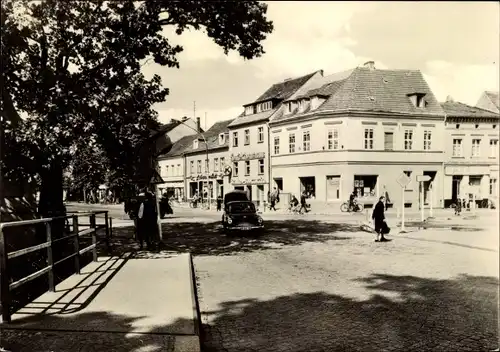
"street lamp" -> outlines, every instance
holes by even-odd
[[[206,152],[205,168],[206,176],[207,196],[208,205],[208,209],[211,209],[210,197],[209,180],[209,154],[208,145],[205,136],[198,130],[190,126],[183,121],[182,121],[175,119],[171,119],[172,122],[176,122],[184,125],[197,133],[203,140],[205,144]]]

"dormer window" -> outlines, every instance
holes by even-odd
[[[199,145],[199,140],[197,139],[196,138],[193,142],[193,149],[198,149]]]
[[[219,136],[219,145],[223,145],[225,142],[225,135],[224,133],[220,133]]]
[[[292,110],[291,111],[292,107],[291,102],[287,102],[286,104],[285,102],[285,114],[290,114]]]
[[[426,93],[414,93],[408,95],[413,105],[418,108],[425,108],[428,104],[425,98]]]
[[[326,99],[326,98],[318,96],[315,96],[311,98],[311,104],[310,102],[311,110],[313,110],[319,107]]]
[[[257,105],[257,113],[269,110],[273,109],[272,108],[272,101],[268,101],[268,102],[261,103]]]
[[[250,115],[254,114],[254,106],[252,105],[248,106],[245,109],[245,115]]]

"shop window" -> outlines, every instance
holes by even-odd
[[[354,190],[358,197],[364,197],[362,198],[371,197],[376,197],[376,187],[378,175],[354,175]]]

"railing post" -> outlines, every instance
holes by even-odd
[[[92,245],[94,245],[94,248],[92,249],[93,257],[93,261],[96,262],[97,260],[97,236],[96,219],[96,215],[95,213],[91,215],[90,216],[90,228],[93,228],[94,230],[92,233]]]
[[[105,229],[106,243],[107,249],[109,254],[111,254],[110,237],[110,227],[109,222],[110,220],[108,215],[108,211],[106,211],[105,214]]]
[[[11,322],[10,307],[10,295],[9,280],[7,260],[8,260],[6,248],[6,243],[3,228],[0,227],[0,284],[1,292],[0,301],[2,308],[2,316],[3,322],[9,323]]]
[[[52,239],[51,222],[49,221],[45,223],[46,231],[46,242],[48,243],[47,252],[47,265],[49,266],[48,279],[49,291],[51,292],[55,292],[54,279],[53,257],[52,248]]]
[[[80,248],[79,239],[79,235],[78,216],[73,214],[72,218],[74,239],[74,244],[75,258],[74,256],[75,272],[80,275],[80,257],[79,252]]]

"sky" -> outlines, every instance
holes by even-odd
[[[143,70],[146,75],[159,74],[165,86],[171,89],[166,102],[156,105],[161,122],[168,122],[172,118],[200,116],[203,127],[208,128],[215,122],[234,118],[243,111],[242,106],[253,101],[272,85],[288,78],[301,76],[322,69],[326,75],[360,66],[367,61],[373,60],[377,69],[419,69],[439,101],[444,101],[448,95],[456,100],[474,106],[484,90],[499,91],[500,5],[495,2],[274,2],[268,3],[267,17],[274,23],[274,30],[263,43],[265,53],[262,57],[245,61],[234,52],[227,55],[201,31],[186,32],[179,36],[169,29],[164,29],[164,34],[173,43],[182,45],[185,51],[179,54],[180,69],[167,68],[154,64],[144,65]],[[195,100],[196,112],[192,111]]]

